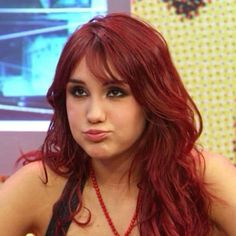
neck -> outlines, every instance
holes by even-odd
[[[126,159],[122,162],[114,160],[113,161],[109,160],[94,160],[94,158],[91,162],[92,167],[95,173],[97,181],[101,186],[108,186],[110,187],[115,186],[113,187],[121,186],[125,187],[126,186],[134,185],[136,186],[138,182],[138,178],[137,171],[136,172],[133,168],[131,175],[130,173],[131,161],[130,159]]]
[[[134,211],[133,215],[127,229],[126,230],[124,235],[130,235],[131,232],[135,226],[135,225],[137,218],[140,204],[139,197],[139,192],[137,187],[135,187],[135,191],[128,191],[129,193],[128,195],[123,193],[124,194],[116,194],[119,192],[114,192],[111,187],[107,188],[106,187],[106,191],[102,191],[106,197],[107,202],[109,203],[110,209],[114,209],[114,206],[125,205],[130,207],[131,206],[132,211]],[[104,201],[104,199],[101,193],[101,189],[98,183],[93,167],[91,167],[90,177],[92,186],[95,191],[99,203],[106,219],[108,224],[112,230],[113,234],[118,236],[120,235],[117,230],[115,226],[108,210]],[[114,174],[109,171],[111,175],[113,180],[118,178],[114,178]],[[125,212],[129,214],[130,214],[130,210]],[[118,181],[119,185],[124,183],[119,183],[122,181]],[[120,189],[116,187],[117,188],[112,188],[115,189]],[[116,210],[116,216],[117,214],[117,208]],[[117,186],[117,182],[116,180],[116,184]],[[109,196],[108,194],[104,193],[109,193]],[[126,216],[122,216],[122,218],[124,217]],[[120,229],[122,228],[120,225]],[[107,170],[107,168],[104,169]],[[126,204],[123,203],[126,202]]]

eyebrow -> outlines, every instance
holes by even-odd
[[[83,80],[79,79],[70,78],[68,82],[72,83],[81,84],[85,84],[85,82]]]
[[[107,80],[102,83],[104,86],[115,85],[128,85],[128,83],[126,81],[122,80]],[[82,80],[79,78],[70,78],[68,82],[78,84],[86,85],[86,83]]]

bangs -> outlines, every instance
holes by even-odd
[[[97,79],[102,81],[104,82],[109,81],[113,81],[118,83],[122,82],[127,83],[127,77],[124,78],[118,71],[119,68],[116,68],[115,63],[112,59],[113,58],[114,59],[109,52],[109,51],[114,50],[108,42],[102,42],[97,36],[92,43],[92,45],[89,45],[87,49],[86,50],[85,57],[86,63],[88,67],[91,72]]]

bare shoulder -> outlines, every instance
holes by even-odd
[[[37,189],[37,191],[42,190],[43,190],[58,183],[59,182],[63,182],[65,179],[55,173],[46,166],[44,167],[42,163],[43,162],[38,161],[37,162],[33,162],[24,166],[17,171],[6,180],[4,184],[1,192],[8,191],[12,191],[14,192],[19,191],[25,194],[32,191],[32,190]],[[46,185],[45,183],[48,181]]]
[[[230,170],[229,174],[235,174],[235,167],[231,161],[230,162],[229,158],[223,156],[217,153],[212,152],[208,151],[202,151],[203,156],[206,164],[207,169],[205,170],[207,171],[206,174],[211,174],[209,175],[215,174],[211,172],[214,171],[222,171],[222,168],[226,168],[226,170]]]
[[[5,233],[10,236],[24,235],[29,232],[34,232],[36,227],[44,228],[39,224],[46,224],[50,216],[52,206],[58,197],[63,188],[65,181],[65,179],[55,174],[47,166],[48,179],[48,183],[45,185],[46,178],[43,166],[41,162],[33,162],[23,167],[7,179],[0,189],[0,232]],[[45,223],[42,219],[45,218]]]
[[[235,222],[236,216],[236,169],[232,162],[227,158],[215,153],[206,151],[202,152],[205,162],[205,171],[204,176],[207,188],[216,198],[212,201],[211,217],[221,229],[225,231],[227,235],[232,236],[236,235],[236,226]]]

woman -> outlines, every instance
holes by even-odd
[[[14,236],[22,236],[29,232],[39,235],[108,235],[176,236],[236,235],[236,170],[225,158],[199,149],[195,144],[202,130],[201,117],[194,103],[185,89],[171,59],[166,42],[160,34],[146,23],[124,14],[111,14],[104,17],[96,17],[80,28],[70,37],[63,50],[58,63],[54,80],[47,94],[47,98],[54,110],[54,114],[46,138],[40,151],[29,153],[22,157],[28,163],[5,182],[0,193],[0,231],[3,235]]]

